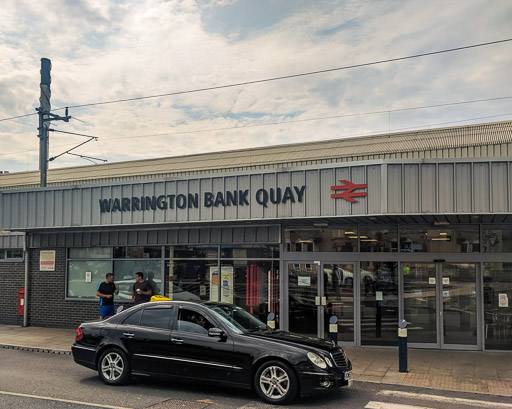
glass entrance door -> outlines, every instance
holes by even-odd
[[[323,294],[325,299],[323,323],[324,322],[322,333],[324,338],[329,338],[329,321],[332,316],[336,316],[338,320],[338,341],[343,342],[354,342],[354,286],[356,273],[354,264],[323,264]]]
[[[436,264],[432,263],[413,263],[402,265],[404,281],[404,317],[408,323],[408,342],[415,343],[422,343],[438,345],[437,298],[437,290],[436,286],[437,278],[437,271]]]
[[[476,283],[476,265],[464,263],[404,263],[402,267],[404,280],[404,317],[408,322],[408,342],[432,345],[439,348],[449,348],[453,345],[459,346],[464,345],[470,348],[476,347],[478,338]]]
[[[442,299],[442,332],[441,346],[450,345],[466,345],[477,346],[477,307],[476,284],[476,268],[475,264],[463,264],[443,263],[441,266],[441,274],[442,278],[440,283]]]
[[[319,293],[320,288],[319,275],[319,270],[320,266],[314,263],[302,263],[288,263],[288,323],[289,331],[314,337],[319,336],[319,324],[321,321],[321,312],[318,305],[320,304]]]
[[[315,337],[328,338],[329,321],[332,316],[336,316],[338,320],[338,341],[343,342],[354,342],[354,299],[355,265],[351,263],[336,264],[332,263],[321,264],[299,262],[301,263],[288,263],[288,306],[289,314],[288,325],[289,331]]]

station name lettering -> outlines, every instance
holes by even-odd
[[[201,204],[204,208],[238,206],[247,206],[251,204],[250,191],[248,190],[237,190],[222,192],[205,192],[202,196],[202,203],[200,203],[200,195],[196,193],[133,197],[125,197],[110,199],[99,199],[100,213],[122,212],[131,212],[135,211],[179,209],[194,208],[199,208]],[[271,188],[267,189],[263,188],[257,190],[252,199],[258,204],[264,207],[272,205],[291,203],[303,203],[306,186],[295,186],[283,188]]]

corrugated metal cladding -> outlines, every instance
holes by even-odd
[[[24,241],[24,235],[22,234],[17,234],[13,233],[11,234],[0,234],[0,249],[4,249],[23,248],[24,246],[23,239]]]
[[[112,226],[143,226],[193,222],[250,221],[372,215],[415,214],[463,214],[508,213],[512,212],[511,201],[512,167],[510,161],[478,161],[464,162],[442,161],[410,161],[406,163],[390,162],[339,167],[308,168],[286,172],[257,173],[234,176],[223,176],[171,181],[119,184],[92,187],[50,188],[39,190],[0,192],[0,229],[8,230]],[[367,184],[367,197],[359,197],[356,204],[343,199],[331,197],[331,187],[340,184],[339,180],[347,180],[357,184]],[[168,203],[165,207],[134,211],[135,201],[155,200],[159,197]],[[239,205],[212,204],[220,191],[226,203],[228,192],[239,195]],[[119,206],[124,199],[128,201],[127,208],[114,210],[114,202],[117,198]],[[110,211],[100,212],[100,200],[109,202]],[[246,201],[241,200],[242,192],[246,192]],[[206,206],[208,193],[211,207]],[[288,190],[288,201],[283,199]]]
[[[512,121],[501,122],[384,134],[370,136],[345,138],[305,143],[284,145],[174,157],[57,169],[51,169],[48,174],[48,182],[50,186],[57,186],[89,184],[101,181],[109,183],[132,180],[153,179],[230,172],[244,172],[257,170],[296,167],[333,163],[384,159],[463,158],[502,157],[512,156]],[[39,187],[39,173],[36,171],[0,175],[0,189],[5,190]]]
[[[272,226],[252,226],[197,228],[188,228],[157,230],[117,231],[89,232],[59,233],[36,233],[30,236],[30,247],[36,248],[55,247],[80,247],[103,246],[121,246],[125,245],[134,246],[140,245],[209,244],[280,243],[281,229],[279,224]]]

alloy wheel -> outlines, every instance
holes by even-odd
[[[288,375],[286,371],[282,368],[278,366],[269,366],[263,370],[260,376],[259,382],[261,390],[268,398],[273,399],[281,399],[287,394],[290,387],[290,380]]]
[[[101,364],[101,368],[103,376],[108,380],[113,381],[117,381],[121,377],[123,373],[125,368],[123,358],[116,352],[111,352],[106,354],[103,359]]]

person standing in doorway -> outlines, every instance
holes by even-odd
[[[113,273],[107,273],[105,281],[100,283],[97,288],[96,294],[100,299],[100,319],[104,319],[112,316],[115,314],[114,307],[114,295],[119,294],[119,286],[114,284],[114,277]]]
[[[142,272],[137,272],[135,275],[135,279],[136,281],[133,286],[132,291],[132,300],[135,306],[136,305],[150,301],[152,293],[151,287],[149,285],[144,279],[144,276]]]

